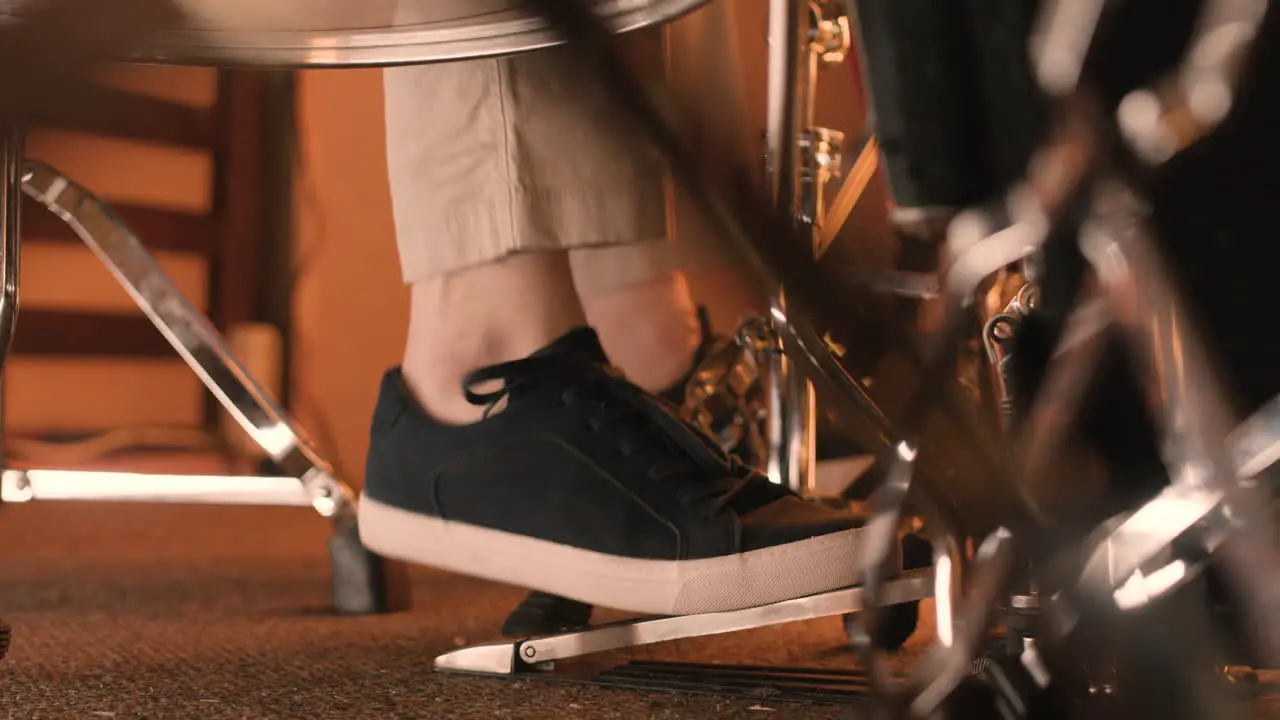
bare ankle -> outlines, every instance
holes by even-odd
[[[675,273],[660,278],[592,295],[586,301],[587,311],[609,357],[633,382],[649,391],[656,392],[668,389],[689,372],[702,339],[702,331],[696,308],[683,275]]]
[[[423,367],[423,363],[415,363],[407,361],[402,367],[402,373],[406,386],[424,412],[438,422],[450,425],[461,425],[480,421],[485,415],[485,408],[471,404],[467,399],[462,389],[464,374],[459,374],[455,382],[449,382],[438,367]]]
[[[584,325],[586,321],[574,287],[567,258],[563,252],[542,252],[515,255],[500,261],[426,279],[412,286],[410,322],[403,365],[405,381],[426,412],[442,422],[458,424],[479,421],[486,409],[472,405],[464,395],[463,382],[467,375],[479,368],[526,357],[576,327]]]

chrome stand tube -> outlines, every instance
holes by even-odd
[[[50,166],[33,161],[26,163],[20,189],[65,221],[97,256],[219,402],[285,474],[299,479],[314,509],[342,531],[355,526],[355,495],[311,446],[281,406],[262,389],[236,359],[215,327],[186,299],[140,241],[101,199]],[[206,487],[208,497],[223,497],[225,488],[216,480]],[[263,488],[266,495],[274,497],[274,491]],[[229,495],[238,496],[239,490],[231,489]]]
[[[312,447],[282,407],[264,391],[234,357],[216,328],[185,298],[141,242],[104,201],[53,168],[37,162],[23,162],[19,138],[13,134],[4,139],[3,237],[0,270],[5,285],[0,300],[0,361],[10,344],[17,309],[18,259],[18,212],[22,193],[34,198],[66,223],[96,255],[223,407],[282,470],[282,476],[172,475],[50,469],[0,469],[0,504],[42,500],[123,501],[298,506],[309,506],[332,522],[334,533],[329,540],[333,609],[342,614],[372,614],[407,608],[411,601],[407,577],[363,546],[358,534],[354,492]]]
[[[769,8],[766,147],[765,162],[766,179],[776,205],[796,222],[801,222],[800,137],[812,121],[812,99],[815,80],[810,43],[812,20],[809,3],[805,0],[771,0]],[[813,385],[796,371],[796,365],[779,350],[774,356],[769,369],[768,477],[774,482],[785,485],[802,494],[810,494],[814,486],[813,474],[815,399]],[[785,291],[780,287],[771,301],[770,316],[777,333],[779,323],[786,323]]]
[[[17,318],[19,297],[20,227],[20,214],[22,190],[23,132],[19,128],[8,128],[0,139],[3,168],[0,172],[0,267],[0,374],[0,466],[4,460],[5,414],[4,391],[4,371],[12,343]]]
[[[768,405],[768,451],[767,474],[771,481],[785,485],[802,495],[811,495],[815,488],[814,460],[816,452],[816,440],[814,430],[816,423],[816,399],[813,385],[797,368],[797,364],[783,352],[780,345],[774,352],[769,366]],[[785,297],[780,289],[772,301],[771,312],[775,332],[779,332],[786,319]]]

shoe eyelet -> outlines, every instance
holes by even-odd
[[[594,418],[589,418],[586,422],[587,429],[592,432],[598,432],[601,427],[601,423]]]
[[[574,398],[570,391],[565,391],[560,397],[560,401],[563,406],[568,406],[572,404]]]

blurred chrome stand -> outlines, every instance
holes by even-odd
[[[779,344],[770,355],[768,366],[767,473],[771,481],[787,486],[803,496],[813,495],[815,488],[816,437],[816,399],[813,385],[797,368],[795,363],[786,356]],[[781,331],[779,324],[786,319],[785,296],[780,290],[771,303],[771,316],[774,334]]]
[[[769,1],[767,103],[765,150],[766,182],[777,206],[812,237],[815,258],[821,255],[835,230],[823,233],[825,213],[824,191],[829,180],[840,173],[843,133],[813,125],[814,98],[818,69],[841,64],[852,45],[849,21],[837,4],[799,0],[773,0]],[[816,401],[813,385],[781,350],[781,345],[769,363],[768,384],[767,474],[773,482],[785,485],[806,496],[814,493]],[[771,301],[770,320],[774,333],[780,337],[790,332],[785,289],[780,289]]]
[[[22,187],[21,168],[23,145],[23,132],[19,129],[9,129],[0,136],[0,235],[0,323],[0,456],[2,458],[5,428],[4,413],[3,371],[12,343],[18,308],[20,208]]]
[[[171,475],[43,469],[3,469],[0,473],[0,505],[38,500],[78,500],[267,505],[310,507],[333,523],[334,534],[329,542],[334,610],[346,614],[379,613],[407,603],[407,588],[391,582],[385,562],[364,549],[359,540],[352,489],[336,477],[329,464],[315,452],[286,414],[237,362],[216,329],[181,293],[135,235],[103,201],[51,167],[38,162],[23,162],[21,136],[12,132],[4,138],[1,207],[4,233],[0,263],[4,291],[0,295],[0,364],[7,355],[18,311],[19,211],[23,191],[67,223],[104,264],[215,397],[284,474],[278,477]]]
[[[0,458],[3,453],[4,430],[4,405],[3,368],[11,345],[18,301],[18,263],[19,211],[21,195],[21,181],[19,175],[22,152],[22,132],[17,129],[11,129],[0,137],[0,226],[0,283],[4,283],[0,291]],[[0,618],[0,659],[4,658],[8,651],[10,640],[10,627]]]

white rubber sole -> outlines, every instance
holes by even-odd
[[[645,614],[680,615],[719,612],[759,606],[858,584],[864,529],[853,529],[733,556],[681,561],[667,561],[627,558],[581,549],[493,529],[421,515],[362,497],[357,510],[361,541],[370,550],[382,556],[551,593],[599,606]]]

